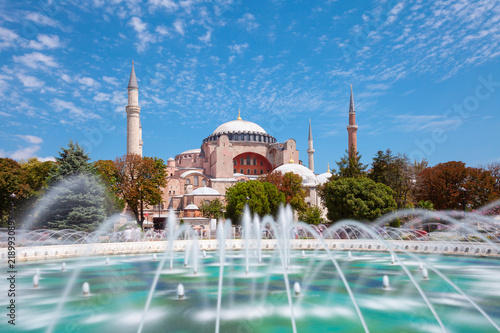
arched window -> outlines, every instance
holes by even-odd
[[[254,173],[256,176],[257,173],[257,169],[254,169]]]
[[[191,183],[190,179],[186,179],[186,185],[190,185]]]
[[[244,173],[243,169],[240,169],[240,173],[243,174]]]
[[[250,156],[248,155],[246,158],[247,165],[252,165]]]
[[[262,168],[260,171],[260,174],[263,174],[264,172],[264,170]]]
[[[199,184],[199,180],[198,176],[194,176],[194,186],[198,186]]]
[[[233,173],[237,173],[237,169],[233,169]]]
[[[251,174],[250,169],[247,169],[247,174],[250,175]]]
[[[205,178],[203,178],[202,181],[202,185],[203,187],[207,186],[207,183]]]
[[[253,165],[257,165],[257,160],[255,157],[253,160]]]

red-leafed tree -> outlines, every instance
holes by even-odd
[[[496,179],[492,176],[490,171],[479,168],[466,167],[464,162],[451,161],[453,162],[442,163],[435,166],[424,169],[418,176],[418,185],[417,200],[431,201],[436,209],[474,209],[484,205],[498,198],[499,193],[495,189]]]
[[[306,196],[308,195],[307,191],[303,188],[302,184],[303,178],[291,172],[283,174],[279,172],[272,172],[260,177],[259,180],[263,182],[268,182],[276,186],[279,191],[285,194],[286,203],[290,204],[294,210],[301,212],[305,211],[308,207],[305,201]]]

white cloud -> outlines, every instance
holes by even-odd
[[[73,81],[72,80],[70,76],[66,74],[62,74],[61,76],[61,80],[62,78],[65,82],[69,83]]]
[[[144,52],[147,47],[148,43],[156,43],[156,38],[148,31],[147,27],[147,23],[143,22],[139,17],[132,17],[128,23],[128,25],[132,26],[136,33],[137,37],[139,41],[136,45],[138,52]]]
[[[29,143],[36,144],[41,144],[43,141],[43,139],[39,137],[31,135],[15,135],[18,137],[24,140]]]
[[[100,118],[89,110],[83,110],[79,107],[75,106],[73,102],[66,101],[55,98],[52,102],[52,104],[57,112],[61,112],[66,111],[69,113],[69,118],[74,122],[80,122],[87,119],[94,118]],[[65,119],[62,120],[62,122],[70,122]]]
[[[150,9],[153,9],[159,7],[166,9],[168,11],[173,11],[177,9],[179,7],[178,6],[174,1],[170,0],[149,0],[148,3],[152,8]]]
[[[232,53],[242,54],[248,47],[248,43],[243,43],[245,44],[235,44],[228,46]]]
[[[117,79],[118,78],[112,77],[103,76],[103,81],[109,84],[114,85],[119,85],[119,83]]]
[[[95,95],[93,99],[98,102],[106,101],[110,100],[111,96],[112,95],[100,92],[96,96]]]
[[[93,79],[89,77],[82,77],[77,80],[78,82],[79,83],[89,87],[96,87],[98,86],[98,82]]]
[[[32,145],[34,146],[29,146],[15,151],[9,154],[11,159],[18,160],[26,160],[34,156],[37,151],[40,150],[41,147],[37,145]]]
[[[14,43],[19,37],[16,33],[11,30],[1,27],[0,28],[0,49],[6,48],[14,46]]]
[[[33,40],[29,41],[28,47],[33,48],[38,50],[47,49],[52,49],[62,47],[62,45],[59,39],[59,36],[55,35],[51,35],[39,34],[37,36],[37,41]]]
[[[177,19],[173,24],[175,31],[182,35],[183,37],[185,34],[185,29],[184,31],[185,25],[185,24],[183,20]]]
[[[59,22],[56,21],[48,17],[37,12],[31,12],[26,15],[27,19],[31,21],[40,25],[48,26],[56,28],[60,26]]]
[[[162,25],[158,26],[157,26],[155,30],[157,33],[163,36],[169,36],[171,35],[167,27],[166,27]]]
[[[253,15],[249,13],[245,13],[242,18],[241,18],[237,20],[238,24],[240,24],[244,26],[247,31],[250,31],[259,27],[259,24],[257,23],[255,18],[254,15]]]
[[[22,82],[25,87],[30,88],[40,88],[44,86],[45,84],[44,82],[40,80],[33,76],[26,75],[19,73],[17,75],[18,79]]]
[[[201,41],[205,43],[209,43],[211,39],[211,32],[212,34],[211,30],[208,30],[206,34],[198,38]]]
[[[48,67],[58,67],[58,65],[55,61],[53,57],[51,56],[46,55],[39,52],[34,52],[29,54],[25,54],[21,56],[13,56],[13,61],[21,63],[31,68],[39,68],[40,65],[44,65]]]

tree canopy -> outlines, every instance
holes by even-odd
[[[371,221],[380,217],[384,214],[396,209],[396,204],[393,198],[393,191],[387,186],[381,183],[377,183],[370,179],[365,177],[357,177],[353,178],[341,178],[327,182],[318,190],[323,203],[328,210],[327,217],[331,222],[343,219],[369,220]]]
[[[424,169],[418,176],[418,189],[417,200],[429,201],[434,204],[434,208],[439,210],[446,209],[476,209],[490,202],[499,198],[499,194],[496,189],[496,179],[492,176],[490,171],[479,168],[466,167],[464,162],[450,161],[452,162],[442,163],[435,166]]]
[[[258,178],[263,182],[267,182],[272,184],[281,192],[285,195],[285,199],[286,203],[290,204],[294,210],[301,212],[305,211],[307,207],[305,200],[308,194],[306,190],[302,187],[303,178],[297,175],[292,172],[288,172],[284,174],[275,171],[267,174]]]
[[[211,201],[205,201],[201,204],[199,208],[204,217],[218,219],[222,217],[225,208],[223,203],[217,198]]]
[[[105,164],[111,168],[110,173],[104,177],[110,180],[110,184],[117,195],[119,197],[126,202],[128,207],[132,212],[141,226],[144,220],[143,210],[145,205],[156,205],[160,203],[162,197],[162,193],[161,189],[167,185],[166,174],[166,166],[163,160],[158,158],[144,157],[133,154],[128,154],[115,160],[113,168],[107,163]]]
[[[264,182],[251,180],[246,182],[239,182],[230,187],[226,191],[226,217],[231,219],[235,223],[239,222],[239,220],[246,204],[248,205],[251,212],[262,217],[268,214],[276,215],[280,204],[285,204],[285,195],[276,188],[276,186],[268,182]]]
[[[352,147],[350,151],[346,150],[344,157],[342,157],[340,161],[336,163],[339,169],[338,175],[341,177],[359,177],[364,175],[367,165],[360,162],[361,156],[358,151],[353,152],[353,148]]]

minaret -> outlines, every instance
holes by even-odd
[[[352,84],[351,86],[350,104],[349,107],[349,125],[347,126],[348,136],[348,148],[349,154],[356,154],[357,150],[357,132],[358,126],[356,125],[355,112],[353,97]]]
[[[311,125],[311,121],[309,118],[309,127],[308,146],[308,151],[307,149],[308,157],[308,165],[310,170],[314,173],[314,154],[315,150],[313,148],[313,141]]]
[[[128,105],[126,106],[127,118],[127,154],[134,154],[142,156],[142,128],[140,118],[140,108],[138,104],[138,86],[134,68],[134,64],[132,61],[132,68],[128,85]]]

